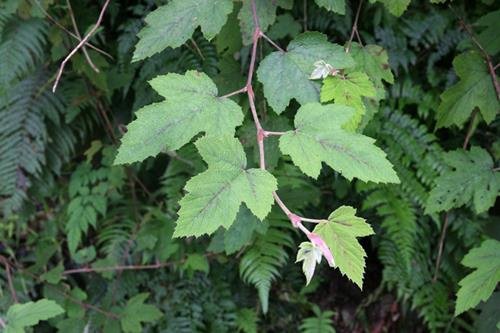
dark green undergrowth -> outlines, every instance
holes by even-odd
[[[410,1],[362,1],[356,30],[352,30],[359,1],[279,0],[266,34],[283,49],[303,31],[320,31],[329,41],[355,50],[377,45],[389,55],[380,75],[394,75],[393,85],[387,77],[374,82],[378,97],[363,97],[363,113],[354,131],[374,138],[400,178],[399,185],[349,180],[324,164],[318,179],[306,176],[288,155],[281,155],[277,137],[266,139],[267,168],[277,180],[280,196],[292,211],[313,218],[323,218],[342,205],[350,205],[376,232],[359,240],[367,254],[363,291],[339,271],[321,263],[308,286],[295,257],[302,237],[276,205],[262,222],[243,205],[229,230],[219,229],[210,236],[179,238],[172,237],[187,180],[208,168],[193,144],[200,134],[177,151],[164,151],[139,163],[114,165],[121,138],[140,107],[164,100],[147,82],[166,73],[204,72],[217,86],[220,96],[241,88],[245,84],[252,47],[242,40],[238,15],[243,1],[236,1],[220,33],[209,41],[199,26],[186,42],[135,62],[131,60],[146,16],[156,8],[179,0],[110,1],[102,22],[84,50],[99,72],[93,70],[81,48],[67,63],[55,93],[51,91],[61,62],[78,43],[77,34],[85,35],[93,26],[105,1],[70,1],[34,0],[4,0],[0,6],[0,327],[7,332],[365,332],[496,332],[499,328],[500,295],[497,284],[500,279],[500,213],[497,199],[500,188],[500,105],[494,81],[500,60],[500,8],[496,1]],[[253,84],[257,111],[266,130],[289,131],[300,104],[294,99],[279,116],[274,112],[259,75]],[[236,132],[246,152],[249,167],[257,167],[260,160],[247,96],[234,96],[246,117]],[[264,41],[258,44],[256,64],[276,50]],[[330,11],[320,3],[339,5]]]

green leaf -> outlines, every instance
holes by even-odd
[[[495,55],[500,52],[500,43],[498,43],[498,31],[500,31],[500,10],[496,10],[485,15],[480,18],[476,21],[475,26],[483,28],[481,32],[478,34],[477,38],[479,42],[485,49],[490,55]]]
[[[197,271],[201,271],[207,273],[208,273],[210,268],[209,263],[207,259],[204,255],[197,253],[193,253],[188,255],[186,260],[183,265],[183,268],[191,271],[192,272]]]
[[[325,241],[333,255],[336,264],[342,273],[358,285],[362,289],[366,253],[359,243],[357,238],[371,235],[374,233],[370,225],[365,222],[365,219],[355,216],[357,210],[349,206],[341,206],[330,215],[327,222],[319,223],[315,228],[313,232],[319,235]]]
[[[280,148],[283,153],[291,156],[293,163],[299,167],[304,173],[314,178],[318,177],[323,161],[351,181],[354,177],[364,181],[399,183],[399,179],[383,151],[375,145],[373,139],[363,135],[346,131],[340,127],[351,119],[355,110],[346,106],[332,104],[328,105],[322,105],[318,103],[311,103],[303,106],[299,109],[295,117],[295,130],[286,132],[280,139]]]
[[[333,326],[333,322],[332,318],[335,313],[331,311],[326,311],[322,312],[317,305],[313,305],[313,311],[316,316],[309,317],[304,319],[301,324],[299,328],[301,333],[334,333],[336,332]]]
[[[225,252],[229,255],[235,253],[250,242],[255,231],[264,233],[267,225],[258,220],[247,207],[241,206],[235,221],[231,226],[224,234],[224,246]]]
[[[377,99],[381,99],[385,97],[385,90],[382,81],[383,80],[390,84],[394,84],[394,77],[390,69],[387,51],[378,45],[369,44],[364,46],[354,42],[350,47],[350,53],[356,63],[355,69],[366,73],[374,84],[377,91]]]
[[[500,279],[500,242],[492,239],[483,242],[480,247],[472,249],[462,260],[462,264],[467,267],[476,269],[459,282],[460,288],[457,294],[457,298],[455,312],[455,317],[469,309],[474,307],[481,301],[486,301],[494,291]]]
[[[45,273],[40,276],[41,281],[46,281],[51,284],[58,284],[64,276],[62,274],[64,270],[64,267],[62,263],[59,263],[57,266]]]
[[[328,42],[326,35],[315,32],[307,32],[296,37],[289,45],[286,52],[274,52],[267,56],[261,63],[257,71],[258,78],[264,87],[264,94],[269,104],[275,112],[279,114],[284,111],[290,101],[294,98],[301,104],[312,102],[317,102],[319,98],[320,86],[319,82],[311,81],[310,76],[315,68],[314,63],[321,60],[330,65],[336,69],[341,69],[354,66],[354,62],[350,55],[345,52],[342,46]]]
[[[206,74],[195,71],[189,71],[184,75],[172,73],[157,77],[150,81],[151,86],[161,95],[165,98],[165,101],[148,105],[136,112],[137,119],[129,124],[127,133],[123,136],[121,145],[115,160],[115,164],[131,163],[137,161],[141,161],[150,156],[154,156],[163,150],[175,150],[187,143],[196,135],[201,132],[219,135],[233,135],[235,127],[241,124],[243,116],[240,106],[231,100],[226,98],[217,97],[217,87]]]
[[[209,40],[213,38],[220,30],[227,20],[227,16],[231,13],[233,6],[233,0],[173,0],[167,4],[159,7],[145,18],[147,25],[138,33],[139,41],[136,46],[132,60],[137,61],[151,56],[169,47],[175,48],[180,46],[191,37],[195,29],[199,26],[205,37]]]
[[[56,326],[58,330],[57,332],[60,333],[80,333],[85,332],[85,327],[87,323],[79,318],[68,318],[58,322]],[[106,333],[108,333],[107,330]]]
[[[396,16],[401,16],[407,8],[411,1],[412,0],[370,0],[371,3],[378,2],[376,1],[383,3],[384,5],[390,13]]]
[[[259,19],[259,24],[261,31],[266,32],[269,26],[275,22],[276,18],[276,11],[279,6],[285,9],[291,9],[293,4],[293,0],[275,0],[271,1],[267,0],[255,0],[256,12]],[[238,18],[240,21],[240,27],[244,46],[245,45],[250,45],[253,39],[253,35],[255,28],[253,17],[251,2],[250,0],[245,0],[239,13]]]
[[[241,259],[239,264],[241,278],[244,282],[253,284],[257,289],[263,313],[267,313],[269,304],[269,295],[272,282],[280,275],[280,268],[284,266],[288,260],[287,248],[291,248],[293,244],[290,232],[291,226],[290,222],[285,218],[281,211],[280,212],[272,211],[267,220],[269,223],[269,227],[265,234],[258,237],[251,247],[250,246]]]
[[[321,7],[323,7],[328,10],[343,15],[345,14],[345,0],[315,0],[316,4]]]
[[[322,254],[321,250],[310,242],[303,242],[299,245],[299,249],[297,253],[296,262],[303,261],[302,270],[306,278],[306,285],[308,285],[313,277],[316,265],[320,263],[322,258]]]
[[[68,318],[77,318],[81,319],[84,318],[87,309],[79,304],[75,302],[75,300],[80,301],[84,301],[88,298],[86,292],[77,287],[75,287],[70,291],[69,295],[72,299],[65,299],[64,303],[67,313]]]
[[[185,186],[187,193],[180,201],[179,219],[173,237],[192,236],[199,236],[203,234],[211,234],[221,226],[227,229],[233,224],[242,202],[260,219],[264,219],[271,209],[273,202],[272,192],[277,189],[276,179],[267,171],[260,169],[246,169],[247,161],[242,145],[235,137],[203,137],[196,142],[196,146],[208,166],[207,170],[190,179]]]
[[[53,301],[45,299],[42,299],[35,302],[29,302],[22,304],[13,304],[8,310],[5,320],[7,325],[4,333],[20,333],[24,332],[24,328],[37,325],[39,321],[46,320],[64,313],[63,308]]]
[[[243,308],[238,310],[236,314],[236,325],[241,332],[248,333],[257,333],[258,316],[254,309],[247,308]]]
[[[362,119],[362,118],[366,111],[362,97],[375,97],[376,94],[374,85],[370,80],[367,74],[360,72],[353,72],[343,75],[329,76],[325,79],[324,79],[320,94],[321,102],[326,102],[334,100],[335,103],[353,107],[356,111],[354,115],[350,121],[344,124],[343,128],[353,131],[357,128]]]
[[[481,213],[486,211],[494,205],[497,196],[500,189],[500,173],[493,171],[494,164],[492,158],[486,150],[478,147],[471,147],[470,151],[465,151],[461,149],[449,152],[444,155],[444,161],[452,168],[451,172],[447,170],[435,180],[435,186],[431,191],[426,206],[426,212],[427,214],[448,210],[465,205],[472,201],[474,208],[477,213]]]
[[[500,328],[500,292],[494,292],[488,299],[485,303],[480,306],[481,313],[476,321],[475,319],[475,328],[477,333],[488,333],[498,331]]]
[[[143,331],[141,324],[141,322],[146,322],[150,323],[156,321],[162,317],[162,312],[152,305],[144,304],[144,301],[148,298],[149,294],[147,293],[141,293],[128,300],[125,307],[120,315],[120,320],[121,326],[124,332],[137,332],[139,333]]]
[[[282,39],[288,36],[294,38],[301,32],[302,28],[301,24],[291,15],[288,13],[287,13],[277,16],[275,24],[272,25],[267,34],[272,40]]]
[[[438,108],[437,119],[437,128],[444,127],[449,127],[454,124],[460,127],[466,122],[475,108],[477,107],[486,123],[491,123],[495,118],[500,108],[500,103],[497,98],[494,86],[486,63],[479,53],[474,51],[470,51],[457,56],[453,61],[453,65],[460,81],[441,94],[441,103]]]

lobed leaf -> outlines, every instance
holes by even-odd
[[[486,301],[494,291],[500,279],[500,242],[496,240],[491,239],[483,242],[480,247],[470,250],[462,261],[462,265],[476,269],[459,282],[460,288],[457,293],[457,298],[455,312],[456,316],[475,306],[481,301]]]
[[[356,216],[356,209],[349,206],[341,206],[330,215],[327,222],[320,223],[315,227],[313,232],[319,235],[325,241],[333,255],[336,265],[342,273],[354,282],[362,289],[366,253],[359,243],[357,238],[371,235],[374,233],[370,225],[366,223],[364,219]]]
[[[233,223],[243,201],[253,214],[261,220],[265,218],[271,209],[274,200],[272,194],[277,188],[276,179],[267,171],[260,169],[246,169],[247,160],[242,145],[236,138],[228,136],[224,137],[203,137],[195,143],[201,155],[208,165],[208,169],[192,178],[187,183],[184,189],[188,192],[180,201],[179,219],[173,237],[192,236],[199,236],[203,234],[210,234],[214,232],[221,226],[228,229]]]
[[[426,213],[432,213],[449,210],[455,208],[465,205],[472,201],[474,208],[477,213],[481,213],[486,211],[494,204],[500,190],[500,173],[493,171],[494,164],[491,157],[487,151],[478,147],[472,147],[469,152],[459,149],[445,154],[445,160],[452,170],[444,173],[435,180],[435,187],[431,190],[426,205]]]
[[[168,47],[176,48],[180,46],[191,37],[196,28],[200,26],[205,37],[209,40],[215,37],[225,23],[233,8],[233,0],[172,0],[168,4],[161,6],[149,14],[145,19],[147,25],[138,33],[139,41],[136,46],[132,60],[136,61],[144,59],[162,51]]]
[[[5,319],[7,325],[5,329],[5,333],[20,333],[24,332],[24,328],[34,326],[40,321],[49,319],[65,312],[56,302],[46,299],[42,299],[35,302],[29,302],[21,304],[14,304],[9,308]]]
[[[327,36],[317,32],[307,32],[296,37],[289,45],[286,52],[274,52],[267,56],[261,63],[257,71],[258,80],[264,85],[264,94],[268,103],[276,113],[281,114],[293,98],[297,100],[300,104],[319,101],[320,83],[310,80],[310,76],[315,68],[314,64],[318,61],[322,60],[336,69],[341,69],[354,66],[354,62],[350,55],[345,52],[343,47],[337,44],[328,43]]]
[[[280,148],[284,154],[290,155],[294,164],[298,166],[304,173],[316,179],[322,167],[321,163],[324,162],[350,180],[355,177],[361,180],[388,183],[398,183],[399,180],[391,164],[386,158],[385,153],[375,145],[373,139],[363,135],[346,131],[341,126],[350,120],[354,113],[354,109],[346,106],[333,104],[327,105],[322,105],[318,103],[310,103],[301,107],[298,111],[295,118],[295,130],[286,132],[280,139]]]
[[[493,83],[485,61],[477,51],[469,51],[456,57],[453,61],[453,66],[460,81],[445,91],[441,96],[441,103],[439,106],[437,116],[437,128],[444,127],[449,127],[453,125],[460,127],[468,120],[475,108],[478,108],[482,117],[488,125],[493,121],[500,110],[500,102],[498,101]]]
[[[150,81],[151,86],[161,95],[165,98],[165,101],[148,105],[137,111],[137,119],[130,123],[127,128],[127,132],[124,136],[114,163],[119,164],[130,163],[143,160],[148,157],[157,155],[161,150],[175,150],[187,143],[196,135],[201,132],[212,135],[233,135],[235,127],[241,124],[243,119],[241,107],[231,100],[226,98],[217,97],[217,87],[206,74],[195,71],[189,71],[184,75],[172,73],[157,77]]]

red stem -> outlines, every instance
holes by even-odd
[[[262,170],[266,170],[264,142],[266,137],[273,135],[280,136],[285,134],[285,132],[277,132],[264,130],[259,120],[255,104],[255,97],[252,82],[256,63],[258,42],[261,37],[267,40],[272,45],[280,51],[286,52],[260,30],[259,21],[256,8],[255,0],[251,0],[251,4],[254,27],[251,57],[249,66],[248,75],[245,87],[224,96],[222,97],[229,97],[244,92],[248,94],[250,109],[257,133],[256,134],[259,151],[259,165]],[[273,192],[274,200],[291,221],[294,227],[298,228],[307,235],[310,232],[300,223],[303,221],[317,223],[325,221],[300,217],[292,212],[284,203],[276,192]]]

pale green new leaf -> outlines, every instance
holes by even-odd
[[[315,0],[316,4],[321,7],[323,7],[328,10],[343,15],[345,14],[345,0]]]
[[[179,219],[173,237],[192,236],[199,236],[203,234],[210,234],[214,232],[221,226],[227,229],[232,225],[243,201],[258,219],[264,219],[271,209],[273,202],[272,192],[277,189],[276,179],[267,171],[255,168],[246,169],[247,161],[242,145],[236,138],[227,136],[203,137],[196,142],[196,146],[201,155],[208,165],[208,169],[192,178],[187,183],[184,189],[188,192],[180,201]]]
[[[293,0],[255,0],[255,5],[257,16],[259,20],[259,29],[264,32],[268,29],[270,25],[274,23],[276,19],[276,11],[278,7],[286,9],[291,9],[293,5]],[[242,6],[238,14],[238,18],[240,22],[241,35],[244,46],[252,43],[253,35],[255,28],[251,2],[251,0],[243,0]]]
[[[459,282],[460,288],[457,294],[457,298],[455,311],[455,315],[458,315],[469,309],[474,307],[481,301],[486,301],[494,291],[500,279],[500,242],[496,240],[491,239],[483,242],[480,247],[472,249],[462,260],[462,265],[476,269]]]
[[[144,301],[148,298],[149,294],[147,293],[141,293],[128,300],[125,307],[120,315],[120,323],[122,328],[125,333],[131,332],[132,333],[139,333],[144,331],[141,324],[143,322],[150,323],[156,321],[162,317],[162,312],[152,305],[144,304]]]
[[[370,0],[371,3],[378,2],[376,1],[383,3],[384,5],[390,13],[396,16],[401,16],[407,8],[411,1],[412,0]]]
[[[303,242],[299,245],[299,249],[297,253],[296,262],[303,261],[302,270],[306,278],[306,285],[308,285],[313,277],[316,265],[320,263],[322,258],[322,253],[320,249],[315,246],[310,242]]]
[[[47,299],[42,299],[35,302],[29,302],[22,304],[14,304],[8,309],[5,321],[7,325],[5,329],[5,333],[24,333],[24,328],[34,326],[40,321],[54,317],[64,313],[64,309],[55,302]]]
[[[477,213],[481,213],[487,211],[494,203],[500,189],[500,173],[493,171],[494,166],[492,158],[486,150],[478,147],[471,147],[470,151],[465,151],[461,149],[449,152],[444,155],[444,160],[453,170],[445,172],[435,180],[435,186],[431,191],[426,206],[426,213],[432,213],[445,211],[465,205],[472,201],[474,208]]]
[[[163,150],[175,150],[187,143],[196,135],[201,132],[217,135],[234,135],[234,128],[242,123],[243,117],[241,107],[231,100],[226,98],[217,97],[218,92],[216,86],[206,74],[195,71],[189,71],[184,75],[172,73],[157,77],[150,81],[151,86],[161,95],[165,98],[165,101],[146,106],[136,112],[137,119],[130,123],[124,136],[114,164],[131,163],[137,161],[141,161],[150,156],[154,156]]]
[[[314,64],[318,61],[322,60],[336,69],[342,69],[354,66],[354,62],[350,55],[345,52],[342,46],[335,44],[329,43],[326,36],[320,33],[314,32],[307,32],[296,37],[289,45],[286,52],[274,52],[267,56],[261,63],[257,71],[258,78],[264,87],[264,94],[269,104],[275,112],[279,114],[284,111],[290,101],[294,98],[301,104],[319,101],[320,83],[309,79],[315,68]]]
[[[322,105],[318,103],[310,103],[300,107],[295,117],[295,130],[286,132],[280,139],[280,148],[283,153],[291,156],[293,163],[299,167],[304,173],[314,178],[318,177],[323,161],[351,181],[354,177],[364,181],[399,183],[399,180],[391,164],[386,158],[386,154],[374,144],[374,139],[363,135],[346,131],[341,126],[350,120],[355,112],[353,108],[337,104]]]
[[[220,30],[227,20],[227,16],[231,13],[233,6],[233,0],[172,0],[168,4],[161,6],[149,14],[145,19],[147,25],[138,33],[139,41],[136,46],[133,57],[133,61],[144,59],[164,50],[165,48],[170,47],[175,48],[180,46],[191,37],[195,29],[199,26],[205,37],[209,40],[213,38]]]
[[[318,224],[315,228],[313,232],[319,235],[325,241],[333,255],[336,264],[342,273],[358,285],[362,289],[366,253],[359,243],[357,238],[371,235],[374,233],[370,225],[366,223],[364,219],[356,216],[356,209],[349,206],[342,206],[337,209],[329,216],[327,221]]]
[[[453,66],[460,81],[441,94],[441,103],[438,108],[437,121],[437,128],[444,127],[449,127],[452,125],[456,125],[460,127],[466,122],[475,108],[478,108],[485,122],[489,124],[493,121],[500,110],[500,103],[497,98],[493,82],[485,61],[477,51],[470,51],[459,55],[453,61]]]
[[[370,97],[374,98],[376,94],[375,88],[373,84],[366,73],[356,71],[354,72],[343,75],[330,76],[324,79],[320,95],[321,102],[328,102],[333,100],[335,103],[353,107],[356,111],[352,118],[342,127],[352,131],[356,129],[366,111],[362,97]]]

